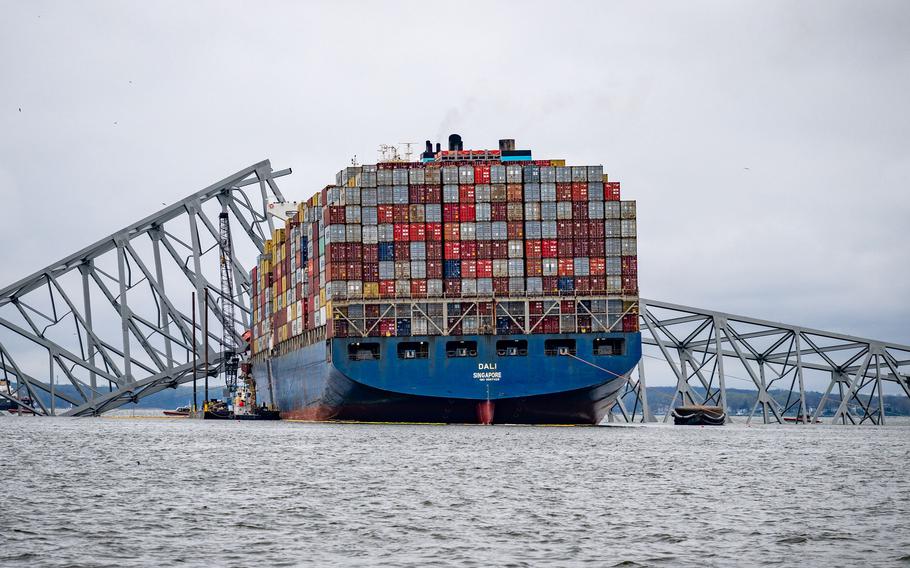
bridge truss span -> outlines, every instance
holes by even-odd
[[[36,414],[96,415],[194,378],[194,348],[204,361],[203,345],[209,345],[208,368],[197,371],[214,375],[222,363],[221,353],[234,347],[222,345],[227,337],[237,343],[250,324],[250,277],[236,254],[231,263],[233,290],[229,298],[221,298],[219,214],[229,214],[238,248],[252,258],[270,236],[273,223],[269,203],[285,201],[274,179],[290,173],[290,169],[274,173],[268,159],[235,173],[0,290],[0,376],[7,388],[0,388],[0,398],[12,399]],[[208,328],[208,343],[203,340],[206,303],[213,325]],[[223,313],[235,313],[233,320],[225,323]],[[190,300],[195,291],[196,305]]]

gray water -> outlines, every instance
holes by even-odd
[[[735,425],[723,428],[643,427],[584,428],[480,426],[397,426],[130,419],[46,419],[1,417],[0,465],[3,508],[0,514],[0,564],[37,566],[306,565],[469,566],[765,566],[910,566],[910,424],[873,427]]]

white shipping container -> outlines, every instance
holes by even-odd
[[[426,260],[410,260],[410,278],[415,279],[426,279]]]
[[[603,201],[590,201],[588,204],[588,218],[591,220],[600,220],[604,218],[604,205]]]
[[[622,256],[637,256],[637,238],[623,238],[621,243],[622,251]]]
[[[506,164],[506,183],[522,183],[522,166],[515,164]]]
[[[636,201],[620,201],[621,215],[621,219],[636,219]]]
[[[421,261],[426,260],[426,243],[422,241],[416,242],[410,242],[410,256],[411,260],[419,260]],[[425,278],[425,276],[414,276],[414,278]]]
[[[508,277],[508,260],[504,259],[493,259],[492,262],[493,277]]]
[[[489,184],[479,184],[475,186],[475,203],[489,203],[491,196],[491,188]]]
[[[507,240],[507,222],[502,221],[491,222],[492,240]]]
[[[545,182],[540,184],[540,200],[546,202],[556,202],[556,183]]]
[[[540,180],[540,170],[539,166],[532,165],[528,165],[523,167],[523,179],[526,184],[529,182],[538,183]]]
[[[524,252],[524,240],[508,240],[508,257],[511,259],[519,258],[523,258]]]
[[[362,225],[378,225],[378,218],[377,207],[371,206],[362,206],[361,211]]]
[[[610,238],[617,238],[621,236],[621,224],[619,219],[608,219],[604,221],[605,233],[605,237]]]
[[[458,184],[459,175],[457,166],[442,166],[442,184]]]
[[[605,271],[606,275],[611,276],[621,276],[622,272],[621,267],[621,256],[607,256],[605,259]]]
[[[472,241],[476,239],[476,226],[474,222],[462,222],[460,228],[460,237],[462,241]]]
[[[458,170],[459,177],[458,182],[460,184],[474,184],[474,167],[469,165],[467,166],[460,166]]]
[[[392,177],[393,181],[393,185],[408,185],[408,169],[401,168],[397,168],[391,171],[394,173]]]
[[[585,257],[577,257],[573,259],[574,267],[574,275],[577,276],[582,276],[582,277],[590,275],[590,267],[589,258]]]
[[[379,186],[377,189],[377,204],[383,205],[392,204],[394,200],[394,191],[392,185],[386,186]]]
[[[477,286],[476,279],[461,279],[461,291],[463,296],[473,296],[477,294]],[[464,333],[471,333],[466,328]]]
[[[362,293],[363,289],[362,285],[362,281],[353,281],[349,280],[347,283],[347,298],[358,298],[362,297]]]
[[[587,172],[587,166],[572,166],[571,168],[572,182],[584,182],[588,181]]]
[[[379,261],[378,266],[379,264],[379,278],[382,280],[390,280],[395,278],[395,261]]]
[[[526,201],[524,205],[524,218],[527,220],[540,220],[541,216],[541,204],[538,202],[528,202]]]
[[[492,227],[490,222],[477,222],[475,224],[476,240],[488,241],[492,239]]]
[[[362,242],[362,230],[361,232],[362,225],[358,224],[346,224],[345,227],[345,237],[347,242],[353,243]]]
[[[556,166],[556,182],[561,183],[572,182],[572,171],[571,167],[565,166]]]
[[[508,262],[508,272],[510,277],[524,276],[524,259],[509,259]]]
[[[425,180],[425,168],[415,168],[409,170],[409,181],[411,185],[418,185],[426,183]]]
[[[520,293],[525,291],[525,281],[523,277],[509,277],[509,293]]]
[[[636,237],[636,219],[621,219],[621,236],[624,238],[629,238]]]
[[[622,254],[621,239],[617,238],[605,238],[605,254],[609,256],[618,256]]]
[[[541,201],[541,190],[540,183],[535,182],[531,183],[524,183],[524,201]]]
[[[378,238],[380,242],[392,242],[394,239],[394,224],[379,224],[378,227]]]
[[[459,203],[459,189],[457,184],[448,184],[442,186],[442,199],[443,203]]]
[[[386,186],[393,185],[393,181],[392,170],[384,170],[377,170],[377,184],[380,186]]]
[[[395,293],[397,297],[410,297],[410,280],[395,280]]]
[[[557,239],[557,221],[541,221],[541,239]]]
[[[490,168],[491,183],[495,184],[499,184],[506,183],[507,178],[506,173],[506,167],[503,165],[491,165]]]
[[[438,297],[442,295],[443,287],[443,281],[440,279],[427,279],[427,290],[428,296],[434,297]]]
[[[409,189],[407,185],[394,185],[393,188],[393,204],[398,205],[407,205],[409,202]]]
[[[541,277],[527,277],[526,280],[526,289],[528,293],[535,294],[540,294],[543,292],[542,279]]]
[[[378,203],[377,201],[378,191],[376,187],[364,187],[361,192],[361,205],[366,206],[375,207]]]
[[[557,220],[572,220],[572,202],[568,201],[557,202]]]
[[[542,258],[542,276],[556,276],[558,273],[558,260],[554,258]]]
[[[493,291],[492,278],[478,278],[476,280],[477,294],[484,296],[491,295]]]
[[[345,208],[345,212],[346,222],[350,224],[362,222],[361,211],[361,207],[358,205],[347,205]]]
[[[481,202],[475,204],[475,215],[476,221],[491,221],[491,203],[479,203]]]
[[[442,222],[441,204],[426,204],[424,212],[425,218],[427,223],[438,223]]]
[[[397,260],[393,262],[395,267],[394,269],[395,279],[410,279],[410,261],[402,260]]]
[[[525,238],[534,240],[542,238],[541,233],[541,221],[525,221]]]

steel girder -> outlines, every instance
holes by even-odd
[[[68,405],[62,414],[72,416],[96,415],[162,390],[193,380],[195,367],[200,367],[199,376],[217,374],[224,350],[235,346],[221,346],[224,327],[235,342],[250,325],[250,277],[246,268],[270,236],[274,218],[269,212],[269,201],[285,201],[274,179],[290,173],[290,169],[273,172],[268,159],[235,173],[0,290],[0,376],[11,389],[0,389],[0,397],[21,401],[27,397],[33,402],[27,406],[38,415],[58,414],[58,405]],[[229,300],[234,306],[235,320],[224,322],[220,293],[217,215],[228,212],[236,239],[245,245],[236,247],[250,258],[232,258],[234,289]],[[209,313],[215,324],[208,329],[208,370],[193,360],[193,345],[202,360],[205,293],[210,292]],[[191,306],[191,292],[196,291],[197,305]],[[192,310],[198,313],[194,329]]]
[[[890,384],[894,393],[910,397],[910,346],[864,338],[642,298],[638,304],[644,355],[610,419],[654,421],[646,400],[647,393],[644,367],[654,359],[661,362],[657,369],[668,369],[676,382],[674,396],[663,407],[663,421],[669,418],[668,410],[680,403],[724,406],[731,421],[737,419],[726,401],[731,379],[756,393],[750,412],[743,417],[748,423],[758,414],[764,423],[789,421],[804,424],[822,422],[824,409],[829,402],[837,405],[830,422],[848,424],[884,424],[886,419],[885,388]],[[810,382],[826,392],[814,407],[806,401]],[[632,401],[641,414],[626,409]]]

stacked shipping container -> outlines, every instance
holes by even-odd
[[[561,160],[510,163],[481,161],[452,164],[395,162],[344,168],[336,177],[336,183],[300,205],[283,228],[276,229],[252,273],[254,306],[254,349],[255,353],[327,324],[327,335],[404,335],[537,332],[542,333],[601,331],[609,329],[638,330],[634,305],[638,293],[635,201],[620,201],[620,183],[609,181],[601,166],[565,166]]]

